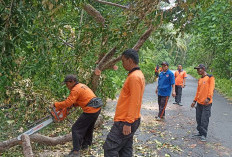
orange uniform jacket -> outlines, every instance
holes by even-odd
[[[174,75],[175,77],[175,85],[183,85],[183,81],[185,77],[186,79],[187,75],[186,73],[183,69],[181,72],[177,71],[176,71]]]
[[[206,99],[208,98],[210,100],[209,103],[209,104],[212,103],[213,95],[215,84],[215,80],[213,76],[211,75],[207,75],[204,77],[199,79],[198,84],[196,95],[194,101],[197,101],[199,104],[204,105]]]
[[[95,108],[86,106],[90,100],[96,96],[90,88],[83,84],[79,83],[72,88],[72,89],[69,96],[68,97],[65,101],[59,102],[55,102],[55,104],[54,104],[57,109],[60,109],[69,107],[73,105],[76,106],[80,106],[82,108],[83,112],[88,113],[95,113],[101,109],[99,108]]]
[[[114,121],[121,121],[130,123],[134,123],[133,122],[141,117],[140,111],[141,109],[142,99],[144,91],[145,85],[145,81],[143,73],[142,74],[141,70],[135,70],[129,74],[122,88],[118,101],[115,114]]]

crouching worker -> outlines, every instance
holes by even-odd
[[[74,75],[67,75],[65,78],[64,82],[66,86],[70,91],[70,93],[67,99],[61,102],[56,102],[50,107],[55,107],[58,109],[67,108],[72,106],[73,105],[75,107],[79,106],[82,108],[83,112],[79,117],[72,127],[72,134],[73,148],[71,152],[70,152],[68,156],[80,156],[80,149],[85,149],[92,144],[94,125],[101,111],[101,107],[103,104],[100,98],[97,98],[96,96],[91,89],[84,84],[80,83],[77,81],[77,77]]]

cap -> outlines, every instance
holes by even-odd
[[[71,74],[68,75],[67,74],[63,82],[64,83],[71,81],[77,82],[77,77],[75,75]]]
[[[161,65],[165,65],[169,66],[169,64],[165,61],[164,60],[161,64]]]
[[[197,66],[193,68],[196,69],[201,69],[206,70],[206,68],[204,64],[200,64]]]

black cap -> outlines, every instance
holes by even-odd
[[[72,81],[77,82],[77,77],[75,75],[71,74],[68,75],[67,74],[63,82],[64,83]]]
[[[206,70],[206,68],[204,64],[200,64],[197,66],[193,68],[196,69],[201,69]]]
[[[169,64],[165,61],[164,60],[161,64],[161,65],[165,65],[169,66]]]

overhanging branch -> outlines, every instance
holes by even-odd
[[[102,66],[103,67],[105,62],[106,62],[110,59],[111,59],[114,54],[116,51],[116,47],[112,48],[114,49],[110,49],[112,50],[108,52],[101,60],[98,65],[99,69],[102,70]]]
[[[113,59],[105,64],[102,70],[104,70],[112,68],[116,63],[120,61],[122,56],[121,55],[119,56],[118,57]]]
[[[143,44],[148,38],[151,34],[154,29],[153,25],[152,27],[151,25],[146,32],[142,35],[133,48],[133,49],[137,51],[141,48]]]
[[[102,24],[103,27],[105,24],[105,20],[102,15],[101,15],[99,11],[97,11],[94,7],[89,4],[85,4],[83,7],[83,8],[87,13],[93,17],[94,17],[94,18],[98,23]]]

